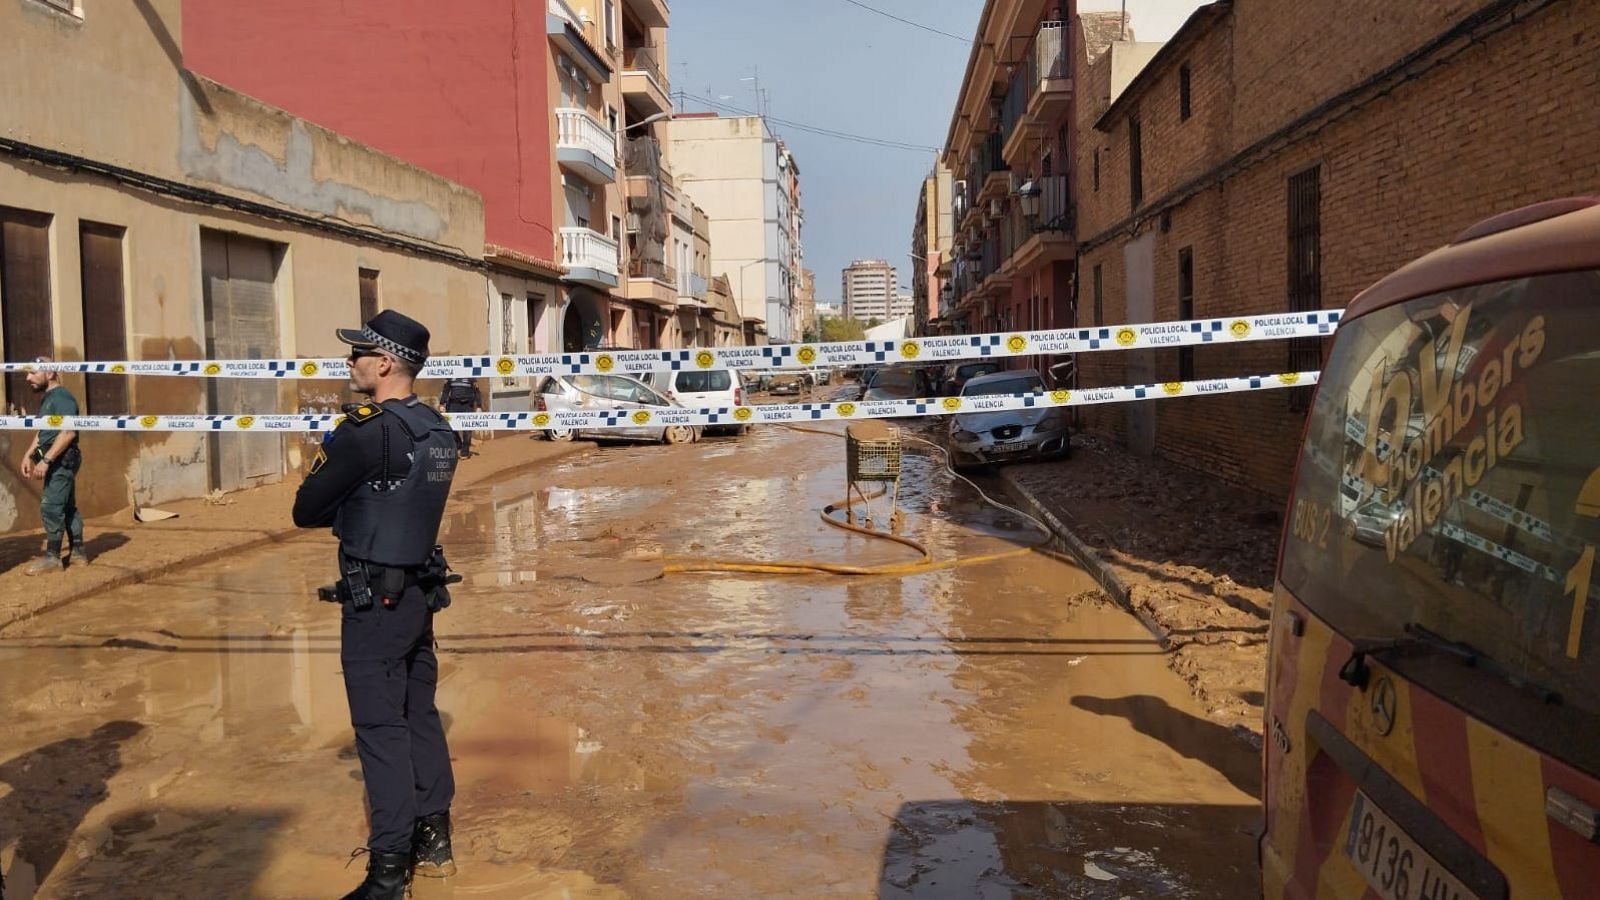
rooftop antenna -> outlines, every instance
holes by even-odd
[[[1119,40],[1126,41],[1127,22],[1126,0],[1122,0],[1121,6],[1120,27],[1120,35]]]

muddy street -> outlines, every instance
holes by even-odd
[[[818,519],[819,508],[844,496],[844,441],[775,427],[683,447],[609,447],[454,493],[442,539],[465,582],[438,621],[440,697],[456,768],[456,878],[416,884],[417,898],[582,896],[1235,897],[1256,891],[1257,756],[1204,716],[1140,623],[1095,596],[1088,576],[1051,551],[900,577],[662,574],[662,558],[898,563],[916,558],[906,547],[833,529]],[[337,611],[314,596],[333,574],[332,538],[313,533],[73,603],[8,631],[0,644],[0,850],[9,896],[332,896],[354,883],[361,863],[344,867],[365,834],[362,788],[339,670]],[[906,531],[942,559],[1002,552],[1036,540],[1026,519],[986,505],[927,456],[909,456],[901,496]]]

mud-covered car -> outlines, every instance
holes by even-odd
[[[1064,407],[1034,407],[1021,409],[953,415],[948,428],[948,449],[953,467],[964,468],[1027,459],[1066,457],[1070,455],[1070,412]],[[1030,369],[1003,371],[971,378],[963,387],[961,397],[1003,396],[1045,391],[1047,385],[1039,372]]]
[[[800,372],[778,372],[771,377],[768,383],[768,392],[773,395],[799,395],[809,388],[806,377]]]

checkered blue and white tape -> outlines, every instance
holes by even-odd
[[[627,410],[572,410],[541,412],[448,413],[452,426],[460,430],[519,431],[748,424],[793,423],[980,413],[1025,409],[1080,406],[1132,401],[1247,392],[1316,384],[1320,372],[1308,372],[1115,387],[975,397],[953,397],[884,401],[850,401],[705,408],[649,407]],[[239,431],[316,432],[335,428],[342,417],[336,414],[305,414],[90,416],[0,416],[0,430],[64,429],[78,431]]]
[[[1337,327],[1343,310],[1320,310],[1294,313],[1043,331],[943,336],[888,340],[660,350],[626,350],[534,355],[447,356],[430,359],[421,377],[513,377],[713,369],[763,369],[842,365],[935,364],[974,359],[1236,343],[1331,335]],[[95,374],[148,375],[232,378],[345,379],[349,373],[345,359],[268,359],[251,360],[3,362],[0,372],[47,370]]]

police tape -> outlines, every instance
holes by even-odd
[[[591,374],[640,374],[653,371],[786,368],[841,365],[936,364],[976,359],[1238,343],[1331,335],[1337,327],[1343,310],[1320,310],[1294,313],[1057,330],[839,342],[656,350],[624,350],[535,355],[442,356],[431,359],[421,374],[421,378],[496,377]],[[53,371],[91,374],[294,379],[345,379],[350,375],[344,358],[343,359],[165,360],[33,363],[29,362],[0,362],[2,372]]]
[[[445,414],[455,429],[479,431],[582,430],[791,423],[972,414],[1035,409],[1065,408],[1112,403],[1269,390],[1316,384],[1320,372],[1304,372],[1128,386],[984,396],[732,406],[695,409],[674,407]],[[71,416],[0,416],[0,430],[42,430],[153,432],[317,432],[335,429],[344,416],[334,413],[299,414]]]

